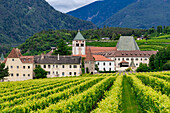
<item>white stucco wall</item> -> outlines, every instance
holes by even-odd
[[[35,64],[37,65],[41,65],[41,66],[44,70],[48,72],[47,76],[48,78],[53,77],[59,77],[72,76],[78,76],[82,73],[81,72],[80,64],[63,64],[59,65],[55,64]],[[46,65],[46,68],[44,68],[44,65]],[[74,68],[74,66],[77,66],[77,68]],[[70,74],[71,71],[71,76]],[[63,67],[64,65],[64,69]],[[70,67],[71,65],[71,69]],[[63,74],[64,72],[64,76]],[[76,72],[76,75],[75,74]]]
[[[72,47],[72,54],[75,55],[85,55],[85,51],[86,47],[85,48],[86,42],[87,41],[73,41],[72,44],[73,42]],[[79,44],[79,47],[76,46],[76,44]],[[84,44],[84,46],[81,46],[81,44]],[[79,52],[80,52],[80,53],[79,54]]]
[[[104,71],[104,67],[106,71],[110,71],[111,68],[111,71],[115,71],[115,66],[114,61],[96,61],[95,64],[97,64],[99,68],[99,71]],[[105,62],[105,66],[104,64]],[[110,64],[111,62],[111,66]]]
[[[139,67],[140,63],[144,63],[148,65],[149,63],[149,57],[114,57],[111,57],[108,59],[115,60],[115,64],[116,70],[121,71],[123,71],[129,67],[121,67],[120,69],[119,63],[124,59],[127,63],[128,61],[130,66],[131,60],[133,58],[134,60],[134,61],[136,68]]]

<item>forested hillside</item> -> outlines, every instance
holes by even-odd
[[[50,30],[46,31],[43,31],[39,33],[34,34],[33,36],[26,40],[27,41],[18,47],[21,49],[22,53],[26,53],[28,55],[33,55],[40,54],[44,51],[50,50],[52,46],[53,47],[56,47],[59,42],[58,41],[59,39],[63,39],[67,42],[70,42],[70,44],[75,36],[76,36],[77,32],[78,31],[60,30]],[[85,39],[90,40],[101,40],[101,38],[105,37],[109,37],[110,39],[115,40],[119,39],[120,36],[121,35],[119,34],[127,36],[126,35],[130,36],[132,35],[137,36],[141,36],[141,35],[146,33],[148,31],[146,30],[135,29],[125,28],[103,28],[99,29],[94,29],[81,31],[81,32]],[[106,46],[108,45],[103,45]]]
[[[136,28],[140,28],[145,29],[150,28],[154,26],[156,26],[155,27],[159,25],[166,26],[170,25],[170,1],[168,0],[137,0],[139,1],[132,4],[121,10],[108,19],[103,23],[99,26],[104,26],[104,25],[108,26],[121,27]]]
[[[155,27],[159,25],[165,26],[169,26],[170,24],[170,12],[169,14],[170,8],[170,1],[168,0],[101,0],[103,1],[98,1],[90,4],[68,13],[69,14],[74,16],[85,20],[89,20],[96,24],[99,27],[107,26],[112,27],[118,27],[135,28],[146,29],[150,28],[154,26]],[[85,12],[87,13],[82,13]]]
[[[124,8],[130,4],[138,0],[100,0],[102,1],[97,1],[85,6],[73,11],[67,13],[75,17],[82,18],[80,19],[91,21],[97,25],[99,25],[105,21],[120,10]]]
[[[7,48],[7,47],[14,46],[19,44],[25,41],[26,39],[34,34],[43,30],[54,29],[54,30],[58,29],[62,29],[75,30],[79,29],[83,30],[88,29],[95,28],[95,25],[90,22],[84,21],[60,12],[55,10],[55,9],[48,4],[45,0],[1,0],[0,3],[0,54],[2,51],[2,47],[4,53]]]

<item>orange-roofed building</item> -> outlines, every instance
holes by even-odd
[[[93,55],[93,56],[95,60],[95,64],[98,65],[99,71],[115,71],[115,65],[114,61],[105,57],[101,55]]]
[[[34,61],[34,56],[22,56],[22,55],[19,49],[17,48],[13,48],[9,55],[8,56],[5,60],[4,62],[7,67],[8,65],[9,70],[9,74],[11,74],[7,77],[5,77],[5,81],[19,81],[33,79],[33,75]]]
[[[92,54],[104,52],[115,51],[117,51],[117,48],[116,47],[88,47],[90,46],[86,47],[86,50],[89,48],[91,49],[91,52]]]

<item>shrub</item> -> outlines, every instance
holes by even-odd
[[[163,66],[163,70],[170,70],[170,63],[165,63]]]

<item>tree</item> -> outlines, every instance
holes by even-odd
[[[116,34],[114,32],[112,35],[112,38],[110,39],[115,40],[116,38]]]
[[[34,71],[35,75],[35,76],[37,79],[42,78],[47,78],[47,73],[44,69],[43,70],[39,64],[33,71]]]
[[[140,64],[136,71],[139,72],[147,72],[151,71],[150,67],[147,66],[147,64],[144,64],[140,63]]]
[[[167,63],[168,60],[170,60],[170,47],[166,47],[168,48],[165,48],[161,50],[156,54],[154,62],[154,66],[156,70],[162,71],[163,70],[163,66],[166,62]]]
[[[170,34],[170,27],[167,27],[167,33]]]
[[[90,68],[86,67],[86,73],[89,73],[89,69]]]
[[[66,43],[62,38],[61,40],[60,38],[59,43],[57,47],[57,51],[56,49],[53,53],[53,55],[59,55],[57,54],[64,55],[71,55],[71,52],[70,52],[68,47]]]
[[[167,63],[163,65],[163,70],[170,70],[170,63]]]
[[[9,75],[8,68],[9,67],[5,68],[5,64],[4,63],[0,63],[0,81],[2,79],[3,81],[4,77],[10,76]]]
[[[155,33],[155,29],[154,28],[150,28],[149,30],[149,34]]]
[[[162,26],[157,26],[157,31],[158,33],[162,33]]]
[[[95,69],[98,73],[99,69],[99,68],[97,64],[95,64]]]
[[[131,67],[130,67],[125,70],[127,72],[133,71]]]
[[[155,58],[155,55],[151,55],[150,59],[149,60],[149,66],[153,71],[155,68],[154,62]]]

